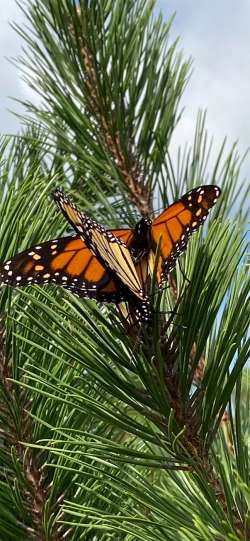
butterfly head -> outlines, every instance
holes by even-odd
[[[150,236],[151,220],[143,218],[136,224],[134,231],[134,239],[132,244],[130,248],[131,253],[135,261],[138,261],[143,255],[147,253],[150,243]]]
[[[150,227],[152,223],[150,219],[142,218],[141,219],[136,225],[134,231],[135,235],[142,238],[143,237],[147,237]]]

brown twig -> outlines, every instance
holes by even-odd
[[[189,399],[185,405],[179,389],[178,372],[175,366],[178,346],[178,332],[173,330],[167,340],[163,341],[161,347],[163,356],[166,358],[165,381],[171,407],[174,413],[175,420],[180,430],[185,428],[180,438],[181,445],[187,450],[188,456],[192,458],[194,466],[193,471],[195,470],[202,475],[206,475],[208,482],[212,488],[220,505],[225,515],[228,515],[227,503],[223,487],[215,472],[209,456],[208,449],[204,446],[204,442],[199,433],[200,425],[201,421],[197,412],[197,405],[201,400],[204,393],[202,388],[202,384],[206,362],[204,355],[201,355],[194,374],[193,380],[197,385],[196,400]],[[245,533],[245,528],[237,509],[232,510],[234,517],[234,526],[239,535],[244,539]],[[169,280],[172,294],[177,305],[180,301],[183,293],[179,294],[176,282],[172,272]],[[197,352],[197,346],[194,342],[190,354],[191,363],[196,358]],[[227,431],[228,436],[230,433],[228,425],[229,419],[227,413],[223,417],[222,422]],[[232,443],[232,439],[228,437],[227,442],[230,453],[234,455],[234,449]],[[158,426],[161,430],[163,426]]]
[[[229,452],[232,457],[235,457],[235,451],[232,434],[231,426],[230,417],[227,411],[225,411],[222,417],[221,422],[221,427],[223,431],[225,439],[226,444]]]
[[[11,360],[7,358],[5,344],[5,331],[3,318],[0,323],[0,385],[3,391],[0,401],[0,408],[4,421],[1,430],[1,437],[4,445],[9,452],[16,455],[19,464],[25,481],[19,488],[21,494],[26,508],[34,526],[29,527],[22,523],[27,535],[27,540],[38,541],[46,541],[47,537],[44,527],[44,513],[47,500],[48,502],[49,492],[48,479],[42,468],[41,457],[35,454],[33,449],[23,446],[21,441],[32,442],[32,428],[30,424],[30,418],[27,412],[30,408],[30,402],[25,391],[18,389],[12,379]],[[62,533],[58,533],[57,525],[55,523],[52,533],[53,540],[60,541],[65,538]],[[17,418],[12,412],[18,412]]]
[[[141,215],[148,218],[152,217],[153,212],[152,203],[152,196],[151,191],[148,186],[144,181],[139,162],[132,150],[132,143],[126,150],[129,160],[129,164],[123,151],[119,132],[112,129],[112,121],[105,112],[105,107],[102,106],[103,100],[99,89],[99,85],[96,70],[96,64],[94,61],[93,56],[88,46],[83,44],[83,38],[82,43],[81,51],[85,74],[85,81],[86,91],[85,96],[88,107],[91,114],[97,121],[97,129],[99,129],[105,142],[105,146],[112,157],[127,188],[129,193],[129,199],[136,207]]]

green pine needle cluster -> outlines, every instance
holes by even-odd
[[[192,187],[203,184],[219,184],[222,194],[203,229],[192,237],[185,255],[170,276],[169,287],[153,297],[154,311],[151,337],[143,329],[127,332],[114,307],[80,299],[59,287],[1,288],[0,305],[0,539],[4,541],[241,541],[250,539],[249,451],[250,447],[249,409],[250,404],[249,343],[249,276],[247,262],[246,226],[248,217],[249,183],[241,177],[241,161],[235,144],[227,155],[224,141],[213,164],[210,156],[212,147],[206,131],[204,114],[199,113],[191,147],[173,154],[170,143],[177,123],[181,121],[179,103],[188,81],[190,62],[186,62],[178,51],[178,42],[171,42],[171,22],[155,17],[153,0],[39,0],[27,0],[19,5],[26,15],[28,27],[16,29],[24,39],[24,54],[17,62],[27,83],[40,96],[36,104],[25,102],[24,132],[14,138],[2,136],[0,143],[0,260],[5,261],[30,246],[69,233],[68,225],[52,203],[50,192],[60,184],[87,213],[107,227],[133,227],[140,215],[150,217]]]

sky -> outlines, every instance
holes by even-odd
[[[189,139],[193,131],[196,115],[199,108],[207,110],[207,123],[209,134],[213,135],[218,145],[226,134],[230,143],[239,140],[239,147],[242,153],[250,146],[250,15],[250,0],[242,0],[238,3],[233,0],[158,0],[157,9],[161,9],[166,17],[176,12],[173,28],[173,32],[176,36],[180,36],[180,46],[186,58],[193,57],[192,76],[184,94],[182,105],[186,108],[179,128],[178,139],[180,143]]]
[[[181,102],[181,106],[185,108],[181,122],[176,131],[175,140],[176,145],[182,145],[186,142],[192,141],[198,109],[207,109],[207,125],[209,134],[215,138],[215,145],[219,145],[226,134],[230,145],[237,140],[242,154],[250,145],[250,0],[243,0],[239,3],[234,0],[178,0],[156,0],[156,14],[160,9],[166,19],[176,11],[172,31],[172,39],[180,36],[179,47],[183,52],[185,58],[193,57],[192,75]],[[22,24],[24,18],[14,0],[8,0],[8,9],[0,9],[0,71],[1,75],[0,96],[0,133],[16,133],[20,127],[20,120],[11,114],[8,109],[18,110],[18,106],[10,100],[9,96],[21,99],[35,99],[34,95],[22,81],[16,67],[9,63],[6,58],[15,57],[21,53],[21,39],[9,25],[10,20]],[[250,158],[247,158],[247,169],[250,169]],[[5,4],[4,0],[0,0],[0,7]]]

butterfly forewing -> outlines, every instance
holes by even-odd
[[[143,300],[143,285],[140,281],[128,247],[122,239],[123,236],[127,242],[130,237],[132,232],[128,233],[121,230],[120,238],[111,231],[106,230],[96,222],[78,210],[68,197],[60,190],[56,190],[53,195],[60,208],[71,224],[98,259],[105,266],[118,277],[125,286],[135,295],[139,298]]]
[[[109,237],[105,236],[101,231],[94,229],[92,230],[91,241],[95,248],[96,253],[99,253],[101,257],[106,263],[111,270],[115,272],[120,279],[134,294],[140,298],[142,297],[142,284],[137,273],[131,256],[128,248],[122,243],[118,243],[113,237],[113,235]]]
[[[185,194],[182,198],[171,205],[156,218],[152,223],[151,234],[154,247],[161,241],[159,264],[158,276],[161,276],[160,282],[166,280],[169,273],[175,266],[176,260],[186,248],[189,237],[203,224],[210,210],[217,200],[220,194],[220,190],[217,186],[211,185],[199,187]]]
[[[94,298],[101,301],[110,302],[119,302],[123,297],[123,293],[117,286],[111,275],[107,270],[97,259],[80,237],[74,237],[70,236],[45,242],[33,247],[15,256],[10,260],[0,266],[0,277],[1,283],[15,287],[36,284],[40,284],[53,283],[64,287],[70,289],[75,293],[82,297]]]

